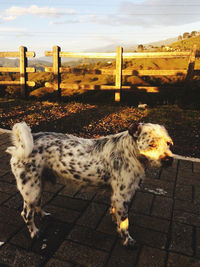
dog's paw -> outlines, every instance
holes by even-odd
[[[124,246],[130,249],[136,249],[140,246],[139,245],[136,240],[130,237],[126,239],[123,243]]]
[[[39,230],[40,229],[36,228],[34,230],[30,232],[30,235],[32,239],[35,238],[39,238]]]
[[[51,216],[53,214],[43,211],[41,213],[41,217],[43,218],[47,216]]]

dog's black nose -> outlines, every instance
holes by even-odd
[[[172,165],[173,161],[173,157],[167,156],[161,160],[162,164],[164,167],[168,167]]]

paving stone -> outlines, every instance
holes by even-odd
[[[14,209],[5,207],[6,206],[0,206],[0,222],[4,223],[6,226],[6,224],[10,224],[12,225],[21,227],[24,223],[24,221],[21,216],[20,212]]]
[[[49,260],[45,266],[46,267],[75,267],[73,264],[65,261],[58,260],[54,258],[53,258]],[[77,264],[76,267],[78,267]]]
[[[192,238],[193,234],[193,230],[192,226],[182,224],[174,222],[172,226],[172,231],[170,245],[169,247],[170,251],[179,252],[187,255],[192,256],[194,252],[193,249],[193,240]]]
[[[176,187],[175,194],[175,198],[178,199],[187,200],[192,201],[193,197],[193,187],[190,185],[177,185]]]
[[[0,195],[2,191],[3,192],[11,195],[16,193],[17,191],[16,185],[10,184],[3,182],[0,181]]]
[[[137,213],[150,214],[153,198],[153,194],[137,191],[131,207],[130,206],[130,210],[133,210]]]
[[[192,165],[193,165],[191,161],[181,160],[179,162],[179,170],[181,171],[186,169],[192,171]]]
[[[6,242],[9,238],[15,234],[18,229],[19,231],[19,227],[8,224],[0,223],[0,241],[2,242]]]
[[[79,243],[87,245],[94,248],[101,249],[105,250],[109,252],[111,249],[115,240],[115,239],[113,236],[96,231],[90,228],[84,227],[77,225],[75,225],[71,232],[69,234],[66,238],[70,240],[75,241]]]
[[[200,207],[199,202],[193,201],[176,200],[175,201],[174,209],[177,210],[178,210],[191,213],[200,214]]]
[[[1,204],[10,198],[10,195],[2,192],[0,192],[0,204]]]
[[[200,259],[200,227],[196,227],[196,244],[194,245],[196,245],[195,249],[196,255],[195,256]]]
[[[160,175],[160,179],[164,181],[174,182],[176,178],[177,170],[177,162],[174,164],[173,162],[173,165],[175,165],[173,168],[165,168],[165,169],[163,168]]]
[[[136,240],[139,244],[150,246],[155,248],[164,249],[165,249],[167,240],[167,234],[155,231],[145,228],[137,226],[130,226],[130,232],[131,234]]]
[[[54,206],[49,204],[45,206],[44,209],[46,212],[50,212],[51,214],[55,219],[63,222],[74,223],[76,219],[80,216],[80,212],[70,209],[58,207],[59,206]]]
[[[61,178],[57,180],[59,181],[58,182],[63,185],[65,185],[65,186],[59,193],[59,195],[64,196],[73,197],[80,189],[80,184],[77,184],[75,181],[68,179],[65,180]]]
[[[40,234],[39,239],[35,239],[32,245],[32,251],[43,256],[48,259],[53,256],[53,255],[57,250],[62,243],[66,236],[68,234],[72,227],[72,225],[66,223],[62,223],[55,220],[49,220],[41,227],[40,228]]]
[[[52,184],[47,182],[45,185],[44,190],[44,191],[52,193],[57,193],[60,189],[61,191],[61,187],[62,189],[63,185],[57,183],[53,185]]]
[[[173,216],[173,220],[177,222],[191,225],[200,227],[200,216],[196,214],[182,211],[178,210],[175,210]]]
[[[0,248],[0,264],[12,267],[28,267],[26,266],[33,267],[38,267],[43,260],[44,259],[40,256],[32,252],[28,252],[21,249],[15,247],[15,246],[8,244],[7,244]]]
[[[196,266],[196,267],[200,266],[200,265],[200,263],[199,260],[195,259],[194,258],[179,254],[175,253],[171,253],[170,251],[168,258],[167,267],[182,267],[180,266],[189,267],[195,267],[195,264],[195,263],[199,264],[199,265]]]
[[[70,261],[70,262],[79,264],[85,266],[92,266],[99,267],[104,266],[105,263],[108,256],[109,255],[105,252],[90,247],[84,246],[80,244],[65,240],[56,252],[54,256],[56,258],[63,261]]]
[[[115,223],[112,221],[112,217],[109,211],[107,211],[107,212],[101,220],[100,224],[98,225],[97,230],[104,233],[110,234],[115,236],[118,235],[117,232]]]
[[[9,173],[9,170],[4,168],[4,167],[0,169],[0,177],[5,175]],[[0,163],[1,165],[1,160]]]
[[[198,173],[200,176],[200,163],[194,162],[193,163],[193,171],[194,173]]]
[[[84,187],[79,190],[75,195],[75,198],[79,198],[85,200],[92,200],[95,195],[97,191],[97,188],[90,186],[88,187]]]
[[[131,222],[133,221],[134,225],[135,225],[146,228],[161,232],[166,233],[168,233],[168,230],[170,221],[168,220],[166,220],[155,217],[144,215],[134,214],[130,213],[129,216],[129,218]],[[133,220],[132,219],[133,217]]]
[[[11,168],[10,169],[9,158],[6,156],[2,158],[0,158],[0,165],[1,167],[0,172],[0,176],[4,175],[9,172]]]
[[[22,210],[23,206],[23,201],[22,197],[19,192],[18,193],[9,198],[9,200],[4,203],[4,207],[5,206],[9,208],[12,208]]]
[[[16,186],[16,181],[12,173],[11,172],[7,172],[5,175],[1,176],[0,177],[0,181],[13,184]]]
[[[200,186],[200,177],[199,173],[195,173],[191,172],[186,169],[186,170],[179,172],[178,173],[177,180],[177,184],[186,185],[193,185]]]
[[[194,200],[195,201],[199,203],[200,203],[200,185],[194,185],[193,188],[193,192],[194,192],[193,196]]]
[[[23,229],[21,229],[18,233],[13,236],[9,242],[13,245],[14,245],[21,248],[28,250],[31,249],[32,245],[34,241],[35,240],[31,239],[30,234],[28,230],[28,229],[25,224],[24,225]]]
[[[54,199],[55,193],[49,192],[42,192],[42,206],[45,205]]]
[[[100,189],[97,193],[94,199],[95,202],[98,202],[109,205],[110,207],[111,199],[111,191],[105,189],[105,190]]]
[[[104,204],[91,202],[81,217],[78,219],[77,224],[87,226],[92,228],[95,229],[99,223],[101,218],[102,218],[105,213],[107,209],[107,205]]]
[[[137,266],[140,267],[148,266],[149,267],[160,267],[164,266],[164,264],[166,253],[165,251],[150,247],[146,246],[145,245],[142,249]]]
[[[112,267],[120,267],[124,266],[129,267],[136,266],[137,256],[138,258],[139,249],[131,250],[133,249],[127,249],[125,246],[124,248],[120,240],[117,241],[119,242],[116,242],[115,246],[112,252],[109,260],[107,265],[105,266]]]
[[[152,212],[151,214],[160,218],[162,218],[170,220],[172,211],[173,200],[172,199],[160,196],[156,196],[153,203]]]
[[[173,196],[174,184],[174,182],[170,182],[162,180],[149,179],[145,179],[143,184],[142,185],[142,190],[144,190],[146,192],[153,193],[153,194],[162,196],[171,197]]]
[[[79,211],[83,211],[86,207],[88,204],[88,202],[83,200],[76,199],[68,197],[60,196],[61,195],[57,196],[56,196],[51,203],[51,205],[59,206],[59,207],[71,209]]]

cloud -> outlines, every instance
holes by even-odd
[[[25,33],[27,30],[25,28],[13,27],[0,27],[0,32],[3,33],[18,33],[16,34],[21,33]]]
[[[54,25],[67,24],[72,24],[83,23],[87,22],[87,20],[82,18],[72,18],[74,19],[70,19],[58,21],[52,21],[51,20],[50,25]]]
[[[178,26],[192,23],[200,21],[199,13],[198,12],[199,4],[194,2],[187,3],[187,2],[182,3],[182,0],[176,0],[175,2],[172,0],[156,0],[130,1],[122,1],[119,5],[117,11],[110,14],[109,13],[101,14],[93,14],[82,16],[72,19],[63,20],[63,21],[58,20],[50,23],[55,24],[85,23],[90,23],[111,26],[127,26],[144,27],[169,26]]]
[[[155,26],[159,25],[164,26],[188,24],[194,22],[200,21],[199,14],[197,11],[199,4],[195,3],[189,2],[189,4],[185,3],[181,0],[176,0],[175,2],[171,0],[146,0],[138,3],[134,3],[130,1],[124,1],[120,3],[119,10],[122,16],[118,19],[122,21],[120,23],[131,25],[131,24],[138,25]]]
[[[13,19],[20,16],[29,15],[34,15],[42,17],[60,17],[66,15],[71,15],[75,14],[75,11],[71,9],[58,9],[51,7],[39,7],[36,5],[32,5],[29,7],[27,7],[13,6],[8,9],[5,10],[3,14],[3,19],[6,20],[13,18]]]

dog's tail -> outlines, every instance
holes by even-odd
[[[20,122],[22,123],[16,123],[13,127],[11,134],[12,142],[14,146],[11,146],[7,148],[6,152],[19,159],[27,158],[29,156],[33,149],[34,144],[33,141],[33,135],[32,137],[30,126],[29,128],[25,122]]]

